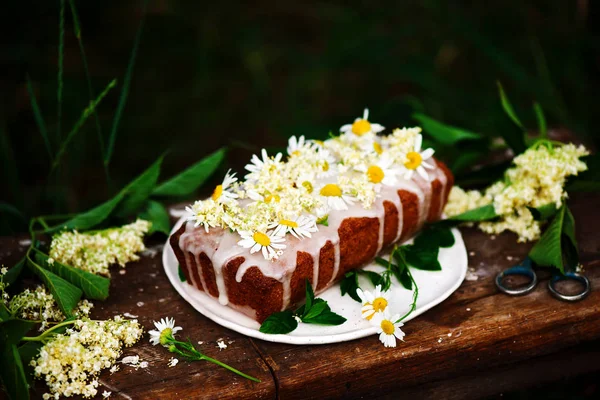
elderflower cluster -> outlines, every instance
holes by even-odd
[[[8,302],[9,296],[7,292],[6,291],[7,286],[8,288],[8,284],[4,282],[4,276],[8,271],[9,270],[5,267],[3,265],[1,269],[0,267],[0,289],[1,297],[0,301],[4,302],[5,304]]]
[[[49,323],[64,321],[66,318],[58,306],[53,296],[47,291],[46,287],[40,285],[33,290],[27,289],[12,297],[8,302],[7,307],[11,314],[23,319],[37,321],[41,324],[39,330],[44,331]],[[74,315],[79,318],[84,317],[88,317],[93,306],[88,300],[84,299],[79,302],[77,306],[73,311]]]
[[[564,187],[567,177],[574,175],[586,170],[587,166],[580,158],[589,154],[585,147],[571,144],[560,145],[555,147],[542,142],[526,151],[514,159],[515,166],[506,171],[504,180],[495,183],[482,192],[474,190],[465,191],[457,187],[452,188],[445,211],[447,216],[454,216],[469,210],[489,204],[493,204],[495,211],[501,217],[496,221],[485,221],[479,223],[479,228],[483,231],[490,234],[497,234],[506,230],[514,232],[519,236],[518,242],[530,241],[538,239],[541,232],[540,222],[535,220],[528,207],[537,208],[550,204],[560,207],[567,196]]]
[[[122,353],[122,348],[131,346],[141,338],[143,331],[137,320],[127,320],[118,316],[111,320],[103,321],[81,320],[74,321],[73,328],[68,329],[65,334],[58,334],[45,344],[40,350],[39,356],[31,361],[34,372],[34,376],[38,379],[44,379],[49,388],[50,392],[43,395],[44,399],[81,395],[87,398],[96,396],[98,384],[98,376],[103,369],[111,368]]]
[[[368,120],[368,109],[361,118],[357,118],[353,123],[342,126],[340,135],[325,141],[311,141],[293,136],[289,139],[286,160],[280,152],[273,156],[262,150],[260,156],[254,154],[250,162],[245,168],[248,172],[243,182],[239,181],[235,174],[227,173],[222,183],[216,186],[210,198],[196,202],[187,208],[189,220],[208,231],[214,228],[228,229],[239,234],[240,238],[238,245],[250,249],[251,253],[260,252],[269,260],[278,258],[286,247],[287,233],[299,239],[309,237],[318,230],[318,222],[326,220],[329,214],[346,210],[357,204],[367,210],[372,207],[383,186],[395,186],[399,180],[421,179],[430,180],[427,170],[434,169],[432,148],[421,151],[422,139],[420,128],[410,128],[396,129],[390,136],[384,137],[376,135],[385,128]]]
[[[142,239],[149,230],[152,223],[139,219],[135,222],[118,228],[114,228],[98,231],[94,233],[64,232],[53,237],[49,254],[53,260],[96,274],[109,276],[109,265],[118,264],[123,268],[129,261],[135,261],[139,259],[138,253],[146,249]]]

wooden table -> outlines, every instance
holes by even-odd
[[[517,244],[515,235],[504,234],[494,238],[469,228],[461,229],[470,255],[469,265],[477,279],[465,281],[448,300],[405,325],[406,339],[396,348],[385,349],[375,336],[334,345],[300,346],[271,343],[246,337],[222,327],[202,316],[183,300],[171,286],[163,271],[160,251],[128,266],[123,275],[114,269],[109,300],[95,303],[93,318],[106,318],[126,312],[137,316],[147,331],[153,328],[152,321],[171,315],[184,329],[180,337],[189,337],[205,353],[261,379],[262,383],[252,383],[208,362],[181,362],[174,368],[166,367],[171,354],[159,346],[152,346],[146,337],[139,343],[125,351],[124,355],[138,355],[150,364],[148,368],[138,369],[122,365],[120,371],[111,375],[106,371],[101,376],[101,383],[113,394],[112,398],[161,399],[215,398],[222,399],[277,398],[281,399],[387,397],[395,399],[400,392],[407,398],[475,398],[526,387],[561,378],[600,370],[600,267],[600,214],[597,207],[600,195],[582,194],[573,196],[569,203],[575,216],[582,263],[594,289],[589,297],[579,303],[563,303],[550,296],[544,281],[528,297],[510,297],[498,292],[492,282],[496,273],[524,257],[531,245]],[[0,262],[12,266],[24,249],[15,238],[0,238]],[[229,347],[218,350],[217,340],[223,340]],[[37,397],[43,393],[43,385],[39,384]]]

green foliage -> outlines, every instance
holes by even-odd
[[[181,267],[181,265],[178,265],[178,276],[181,282],[186,282],[187,279]]]
[[[517,154],[522,153],[526,149],[524,129],[525,129],[516,114],[513,107],[505,93],[503,88],[500,82],[497,82],[502,107],[508,116],[516,126],[516,129],[508,129],[503,131],[502,136],[510,148]]]
[[[452,145],[465,140],[478,140],[482,139],[482,136],[476,133],[463,129],[444,124],[424,115],[419,113],[416,113],[411,116],[418,121],[423,129],[424,134],[432,136],[436,141],[444,145]]]
[[[498,217],[492,204],[488,204],[465,212],[461,214],[453,216],[448,220],[457,221],[471,222],[480,221],[484,221],[493,219]]]
[[[297,328],[298,323],[294,317],[294,313],[290,310],[285,310],[287,311],[277,312],[270,315],[261,325],[259,329],[260,332],[270,334],[286,334],[291,332]]]
[[[160,203],[156,201],[152,200],[148,200],[145,210],[139,214],[139,218],[149,221],[152,223],[150,230],[148,233],[151,234],[155,232],[159,232],[163,233],[167,235],[170,233],[170,220],[168,212],[166,208]]]
[[[600,191],[600,153],[598,153],[581,158],[587,165],[588,169],[576,176],[569,179],[565,188],[566,192],[596,192]]]
[[[575,221],[570,211],[566,205],[563,205],[558,211],[549,227],[545,231],[539,240],[530,251],[529,256],[537,265],[544,266],[552,266],[558,268],[563,275],[566,270],[574,268],[578,262],[577,242],[575,236]]]
[[[137,178],[123,189],[121,192],[123,195],[123,201],[119,204],[115,210],[115,215],[119,217],[125,217],[136,213],[145,203],[155,188],[160,174],[160,170],[163,159],[162,155],[158,160],[153,163],[150,167]]]
[[[547,138],[548,136],[546,119],[542,108],[538,102],[534,102],[534,111],[536,115],[538,126],[539,134],[540,138]]]
[[[157,186],[152,193],[153,196],[167,196],[171,197],[186,196],[192,193],[205,183],[208,178],[214,173],[223,160],[226,153],[226,149],[222,148],[202,159],[177,175]]]
[[[44,142],[48,156],[51,162],[53,161],[54,157],[43,116],[37,102],[37,98],[34,92],[30,77],[28,74],[26,78],[27,84],[27,88],[30,100],[30,101],[36,124]]]
[[[110,279],[76,268],[63,264],[55,260],[52,264],[48,264],[48,256],[35,248],[35,259],[37,263],[53,273],[59,276],[80,289],[86,298],[97,300],[105,300],[109,294]]]

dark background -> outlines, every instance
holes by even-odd
[[[370,107],[371,119],[389,128],[417,124],[411,117],[413,111],[487,135],[496,136],[510,124],[499,105],[496,82],[501,80],[525,125],[535,130],[534,100],[542,104],[550,126],[572,130],[590,145],[598,140],[593,118],[598,109],[599,72],[598,5],[586,0],[423,1],[273,2],[149,0],[129,93],[116,138],[115,151],[105,176],[95,120],[92,116],[69,144],[61,166],[50,174],[49,158],[34,118],[26,83],[29,74],[50,138],[53,153],[58,151],[60,140],[57,136],[57,76],[60,1],[5,2],[0,20],[0,133],[1,201],[15,206],[26,218],[36,214],[80,211],[104,200],[168,149],[162,175],[165,179],[223,145],[230,148],[222,173],[229,165],[240,171],[251,155],[262,147],[282,148],[291,134],[321,139],[361,114],[364,107]],[[74,1],[79,13],[93,91],[96,95],[115,77],[119,82],[97,109],[104,142],[110,134],[134,40],[144,13],[142,0],[107,0],[103,1]],[[63,140],[91,99],[67,1],[65,27],[62,136]]]

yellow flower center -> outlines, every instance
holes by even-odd
[[[296,156],[300,155],[300,151],[298,150],[296,150],[292,152],[292,155]]]
[[[309,194],[313,192],[313,185],[308,181],[304,181],[302,184],[302,186],[306,188],[306,189]]]
[[[223,192],[223,186],[221,185],[217,185],[214,191],[213,190],[212,199],[215,201],[217,201],[221,196]]]
[[[270,239],[267,235],[260,232],[255,232],[253,235],[253,239],[254,241],[262,246],[269,246],[271,243]]]
[[[313,139],[314,143],[316,143],[322,146],[324,145],[324,142],[320,140],[314,140]]]
[[[281,199],[279,195],[275,194],[276,195],[266,194],[264,198],[265,203],[269,203],[273,201],[277,203],[279,203]]]
[[[299,224],[294,221],[283,219],[279,221],[280,226],[281,225],[284,225],[293,228],[298,228]]]
[[[387,300],[386,299],[382,297],[379,297],[375,299],[372,304],[375,312],[383,312],[386,308],[388,304]]]
[[[394,333],[395,329],[395,328],[392,322],[384,319],[381,323],[381,327],[384,333],[388,335],[392,335]]]
[[[406,157],[407,157],[408,161],[404,164],[406,168],[413,170],[417,169],[421,164],[422,162],[422,157],[420,153],[416,152],[412,151],[414,152],[409,152]]]
[[[327,161],[323,161],[322,168],[323,171],[326,172],[328,171],[330,167],[328,162]]]
[[[380,144],[376,142],[373,143],[373,148],[376,153],[378,154],[382,154],[383,150]]]
[[[383,170],[379,167],[374,165],[368,168],[367,173],[368,178],[370,182],[375,183],[379,183],[383,180],[385,175]]]
[[[328,197],[338,197],[342,196],[342,191],[340,187],[338,185],[334,184],[326,184],[320,191],[320,195]]]
[[[352,128],[351,129],[353,133],[359,136],[361,136],[370,131],[371,131],[371,125],[368,120],[363,119],[359,119],[352,124]]]

